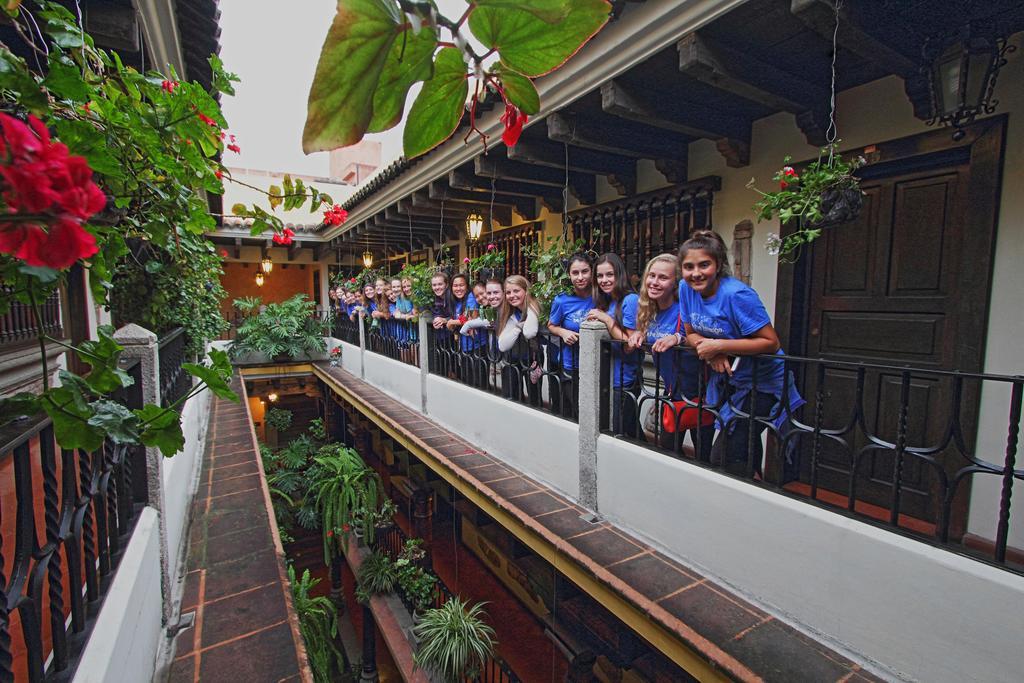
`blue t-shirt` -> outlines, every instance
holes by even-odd
[[[556,296],[552,303],[549,319],[549,323],[563,328],[573,332],[579,333],[581,324],[586,319],[587,315],[594,307],[593,297],[580,297],[574,294],[567,294],[563,293]],[[563,369],[570,370],[576,367],[576,360],[578,353],[578,345],[569,345],[561,343],[561,364]]]
[[[699,390],[699,382],[698,375],[701,371],[701,363],[694,354],[682,351],[677,347],[665,353],[653,353],[654,362],[667,392],[675,400],[695,398]],[[668,307],[658,312],[654,320],[649,323],[646,338],[647,344],[652,344],[663,337],[675,334],[680,328],[680,307],[678,302],[674,302]],[[639,298],[634,302],[627,302],[623,309],[623,327],[636,330]]]
[[[390,319],[386,321],[386,327],[389,336],[400,341],[405,341],[407,338],[406,328],[403,320],[398,320],[395,316],[399,309],[398,302],[389,302],[389,311]]]
[[[629,353],[625,353],[625,344],[612,344],[613,382],[613,388],[633,387],[643,356],[643,352],[638,350]],[[632,311],[632,320],[634,325],[639,296],[633,292],[623,297],[623,327],[626,327],[626,311]],[[615,319],[618,308],[618,302],[611,301],[607,310],[608,315]]]
[[[479,307],[476,298],[472,292],[468,292],[462,301],[455,300],[453,317],[457,318],[461,315],[465,315],[468,319],[471,311],[478,311]],[[486,336],[482,337],[476,330],[465,336],[460,335],[460,346],[462,351],[471,351],[478,347],[486,341]]]
[[[400,338],[409,341],[416,341],[418,338],[418,325],[416,319],[406,319],[395,322],[404,330]],[[410,315],[415,309],[413,303],[406,297],[400,296],[396,303],[397,310],[404,315]]]
[[[680,284],[680,303],[683,319],[697,333],[708,338],[727,339],[742,339],[750,336],[772,322],[756,291],[733,277],[722,277],[719,282],[717,290],[712,297],[705,298],[693,290],[684,282]],[[757,391],[772,394],[781,399],[784,386],[785,366],[783,362],[758,358]],[[754,357],[741,356],[736,369],[727,381],[740,391],[731,401],[738,402],[753,386]],[[709,385],[708,403],[719,404],[720,383],[726,379],[722,377]],[[791,380],[789,384],[789,406],[794,410],[804,403]],[[724,411],[720,418],[724,421],[729,418]],[[782,355],[783,351],[779,349],[776,355]]]

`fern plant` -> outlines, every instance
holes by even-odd
[[[355,593],[357,600],[362,604],[368,604],[371,597],[376,594],[384,594],[393,592],[396,586],[398,577],[395,567],[389,557],[379,552],[373,552],[366,557],[360,567],[357,579],[357,585]]]
[[[292,591],[294,607],[299,619],[300,631],[304,641],[308,659],[315,683],[328,683],[332,680],[335,671],[342,673],[347,669],[344,652],[336,645],[338,631],[337,610],[333,603],[325,596],[310,596],[311,592],[320,580],[311,578],[308,568],[297,581],[294,566],[288,565],[288,576]]]
[[[325,563],[331,564],[336,534],[344,544],[357,520],[355,513],[359,510],[378,509],[380,501],[385,497],[382,481],[377,473],[366,464],[355,450],[339,444],[332,444],[322,447],[315,461],[318,466],[317,474],[310,491],[320,515],[323,532],[323,544]],[[358,521],[368,544],[374,541],[374,527],[368,515],[362,515]]]
[[[330,331],[330,321],[315,315],[315,304],[303,294],[298,294],[283,302],[263,305],[258,297],[235,299],[234,304],[245,316],[237,331],[237,335],[229,351],[233,359],[249,353],[261,353],[271,357],[286,355],[292,358],[324,352],[326,348],[325,335]]]
[[[484,602],[469,606],[461,598],[453,596],[439,608],[425,610],[421,616],[420,622],[412,628],[419,641],[419,646],[413,657],[415,667],[420,668],[446,683],[457,683],[466,679],[475,680],[487,659],[493,655],[495,643],[495,631],[482,619],[487,615],[483,610]]]

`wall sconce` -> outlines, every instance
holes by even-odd
[[[364,268],[368,269],[373,267],[373,256],[372,252],[368,249],[363,252],[362,257],[362,261]]]
[[[266,274],[270,274],[273,269],[273,262],[268,253],[261,259],[260,265],[262,272]]]
[[[478,239],[482,233],[483,227],[483,217],[478,213],[473,213],[466,217],[466,224],[467,234],[470,240],[474,241]]]
[[[278,398],[279,398],[277,393],[272,392],[268,394],[268,400],[273,403],[277,402]]]
[[[257,272],[255,276],[255,282],[258,287],[263,287],[265,280],[265,276],[263,272]]]
[[[966,136],[962,128],[974,121],[977,116],[994,113],[999,101],[992,98],[998,72],[1007,62],[1005,55],[1017,48],[1008,44],[1005,37],[995,36],[994,30],[986,34],[968,25],[960,29],[954,34],[926,41],[923,49],[927,66],[922,69],[928,80],[932,103],[932,118],[927,125],[938,123],[954,127],[953,140],[959,140]]]

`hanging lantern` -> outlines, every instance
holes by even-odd
[[[257,287],[263,287],[265,280],[265,276],[263,272],[257,272],[255,276],[255,280]]]
[[[268,274],[272,273],[273,267],[273,262],[268,253],[262,259],[260,263],[260,267],[263,273]]]
[[[478,213],[473,213],[466,217],[466,227],[468,236],[470,240],[474,241],[478,239],[482,233],[483,227],[483,217]]]
[[[969,25],[959,30],[954,36],[926,41],[924,48],[925,57],[929,64],[926,70],[932,102],[932,118],[927,125],[938,122],[956,128],[952,139],[959,140],[964,137],[963,127],[970,124],[977,116],[994,113],[998,102],[992,98],[998,72],[1007,62],[1005,55],[1016,47],[1008,44],[1005,37],[982,33]]]
[[[372,268],[373,264],[373,253],[368,249],[363,252],[362,257],[362,263],[366,269]]]
[[[273,402],[277,402],[279,397],[277,393],[273,392],[272,392],[268,394],[268,400],[273,403]]]

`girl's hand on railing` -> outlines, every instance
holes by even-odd
[[[433,319],[432,325],[434,329],[440,329],[444,327],[449,320],[441,316],[438,316]]]
[[[613,322],[611,316],[605,311],[598,309],[592,309],[587,315],[587,320],[597,321],[601,322],[607,326],[611,326]]]
[[[679,336],[675,334],[670,334],[657,339],[652,345],[652,351],[659,353],[666,351],[678,345],[679,343]]]
[[[637,331],[632,331],[627,338],[627,347],[631,350],[639,349],[645,341],[643,332]]]
[[[699,358],[706,361],[725,354],[725,348],[724,340],[711,338],[704,338],[696,341],[695,349]]]
[[[579,338],[578,333],[563,329],[559,335],[565,344],[570,346],[574,345],[578,342]]]
[[[707,362],[713,371],[720,373],[724,373],[730,376],[733,374],[732,366],[732,362],[729,356],[722,354],[708,359]]]

